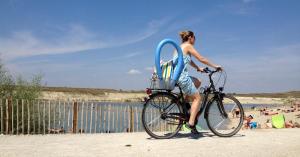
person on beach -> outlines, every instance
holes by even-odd
[[[194,33],[191,31],[183,31],[179,33],[182,40],[182,42],[180,46],[183,52],[184,68],[179,78],[178,83],[186,97],[187,100],[192,100],[192,106],[191,104],[189,123],[188,121],[187,127],[191,129],[191,132],[195,134],[199,134],[195,126],[196,118],[197,113],[200,107],[201,97],[197,89],[199,88],[201,84],[200,80],[194,77],[190,76],[188,72],[187,67],[188,64],[195,68],[198,72],[203,72],[203,68],[201,68],[195,64],[195,62],[191,59],[192,55],[195,59],[205,64],[218,70],[222,70],[221,66],[212,63],[206,58],[201,55],[200,54],[194,47],[195,41],[196,39]],[[174,53],[174,57],[173,60],[177,60],[177,53]]]
[[[294,128],[294,125],[292,120],[285,122],[285,128]]]
[[[244,120],[245,121],[246,121],[244,124],[244,129],[249,129],[250,128],[250,124],[253,118],[252,114],[251,116],[250,114],[247,118],[245,115]]]
[[[240,110],[237,108],[236,108],[232,111],[232,115],[234,119],[235,117],[238,118],[239,118]]]
[[[265,128],[267,129],[272,128],[272,124],[270,120],[271,119],[267,119],[266,123],[265,124]]]

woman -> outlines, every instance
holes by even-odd
[[[196,130],[195,123],[195,119],[199,110],[200,106],[201,98],[199,93],[197,89],[200,87],[201,83],[197,78],[190,76],[187,70],[187,64],[189,64],[193,67],[198,71],[203,72],[203,68],[198,67],[191,59],[192,56],[196,58],[199,61],[213,68],[221,70],[221,66],[212,63],[207,59],[199,54],[199,52],[194,48],[195,38],[194,33],[191,31],[184,31],[179,33],[182,40],[182,44],[180,46],[183,52],[184,68],[179,78],[178,83],[182,90],[188,100],[192,99],[192,103],[190,111],[190,118],[187,127],[191,129],[191,132],[196,134],[200,133]],[[174,61],[177,57],[177,55],[174,55]]]

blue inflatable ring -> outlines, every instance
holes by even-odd
[[[170,39],[163,39],[158,45],[156,49],[155,60],[156,71],[159,79],[162,80],[162,70],[160,64],[160,56],[162,48],[164,45],[169,44],[173,45],[176,49],[178,54],[178,59],[177,64],[174,71],[173,76],[170,83],[171,87],[174,88],[176,83],[177,82],[184,67],[183,57],[183,53],[181,47],[176,44],[176,42]]]

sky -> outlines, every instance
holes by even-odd
[[[225,91],[240,93],[269,92],[278,92],[300,90],[300,1],[296,0],[192,0],[185,1],[179,0],[128,0],[124,1],[108,0],[71,1],[53,0],[0,0],[0,55],[1,61],[12,75],[16,76],[21,75],[29,79],[38,74],[43,74],[43,84],[47,86],[63,87],[106,88],[129,90],[142,90],[149,87],[154,64],[154,55],[157,44],[163,39],[170,38],[180,44],[179,31],[192,30],[196,36],[195,47],[199,53],[214,63],[222,66],[227,74],[227,79]],[[202,86],[207,86],[207,75],[198,73],[190,66],[189,73],[203,80]],[[173,52],[172,47],[167,45],[162,52],[162,59],[170,60]],[[192,58],[201,67],[207,66]]]

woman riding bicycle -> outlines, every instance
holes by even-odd
[[[198,51],[194,48],[195,38],[194,33],[191,31],[184,31],[179,33],[182,40],[182,42],[180,46],[183,52],[184,68],[179,78],[178,83],[178,84],[182,90],[188,100],[192,99],[192,103],[190,111],[190,116],[188,124],[186,126],[191,129],[191,133],[197,134],[199,133],[196,128],[195,125],[195,120],[200,107],[201,97],[197,89],[199,88],[201,84],[200,80],[196,78],[189,75],[187,68],[187,64],[189,64],[193,67],[198,71],[203,72],[203,68],[198,67],[191,59],[191,56],[193,56],[199,61],[205,64],[214,68],[219,69],[221,70],[221,66],[212,63],[206,58],[200,55]],[[173,59],[175,60],[178,56],[176,54]]]

